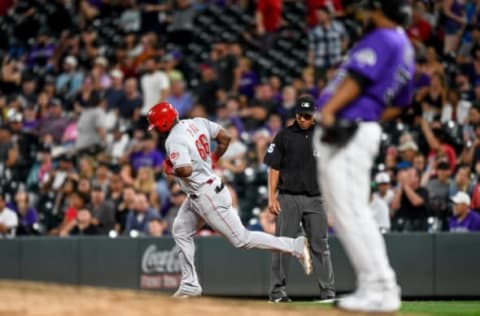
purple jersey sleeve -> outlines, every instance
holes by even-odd
[[[361,75],[369,79],[373,82],[377,82],[389,67],[388,65],[391,58],[391,46],[387,45],[385,41],[380,40],[374,35],[367,37],[353,48],[345,65],[345,68]]]

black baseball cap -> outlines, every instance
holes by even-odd
[[[308,114],[313,115],[315,112],[315,101],[313,97],[309,95],[304,95],[300,97],[299,97],[296,102],[296,113],[299,114]]]

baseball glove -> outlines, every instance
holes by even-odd
[[[328,144],[339,147],[343,147],[346,146],[356,133],[358,129],[358,123],[356,122],[341,120],[334,122],[334,125],[327,127],[323,127],[323,133],[322,131],[321,141]]]

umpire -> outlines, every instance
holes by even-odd
[[[328,227],[326,213],[323,207],[316,175],[316,162],[313,151],[312,140],[315,122],[313,114],[315,110],[313,97],[307,96],[301,96],[296,103],[296,115],[294,124],[279,132],[268,148],[264,161],[269,167],[268,172],[268,203],[269,211],[277,216],[276,229],[276,236],[282,236],[295,237],[299,231],[301,223],[310,242],[314,271],[320,290],[320,300],[326,300],[335,298],[334,279],[327,236]],[[288,257],[280,253],[274,253],[272,259],[272,269],[270,286],[270,302],[291,302],[286,291],[286,283],[288,268]]]

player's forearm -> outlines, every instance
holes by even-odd
[[[271,199],[275,197],[277,191],[279,180],[280,171],[272,168],[269,168],[268,171],[268,198]]]
[[[216,138],[217,144],[214,154],[215,154],[217,158],[219,158],[224,154],[228,147],[231,140],[230,136],[226,130],[222,128],[219,132]]]
[[[402,113],[402,109],[401,108],[393,107],[389,107],[383,112],[381,120],[383,122],[387,122],[392,120],[396,118]]]
[[[361,89],[360,85],[354,79],[349,76],[348,75],[340,85],[338,89],[333,95],[332,97],[322,109],[322,113],[328,113],[334,115],[354,100],[360,95]]]

